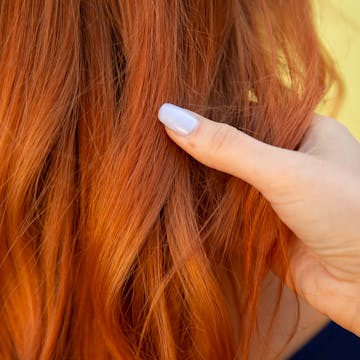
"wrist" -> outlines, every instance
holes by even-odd
[[[360,337],[360,281],[346,281],[333,278],[332,280],[323,284],[323,299],[325,299],[326,303],[324,307],[325,313],[330,319],[345,329]]]

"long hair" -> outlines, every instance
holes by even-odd
[[[312,114],[331,84],[339,81],[333,62],[318,40],[310,1],[224,0],[71,0],[62,1],[4,0],[0,4],[0,358],[5,359],[229,359],[248,356],[250,338],[256,324],[256,308],[262,281],[276,258],[285,273],[288,266],[287,249],[292,233],[278,218],[269,204],[256,189],[241,180],[199,164],[170,140],[157,118],[157,111],[164,101],[188,108],[214,120],[228,123],[264,142],[296,150],[309,125]]]

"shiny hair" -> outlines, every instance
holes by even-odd
[[[0,2],[0,198],[1,202],[0,239],[0,358],[37,359],[230,359],[248,356],[250,339],[256,323],[256,308],[262,281],[276,258],[284,274],[288,266],[287,249],[292,233],[278,218],[269,204],[257,190],[243,181],[198,163],[170,140],[156,116],[161,103],[169,102],[188,108],[214,120],[230,124],[262,141],[290,149],[296,149],[309,125],[312,114],[333,83],[340,83],[334,64],[318,39],[310,1],[224,0],[71,0],[63,1],[6,0]],[[235,304],[236,316],[231,312],[230,303]]]

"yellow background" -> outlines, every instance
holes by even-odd
[[[360,0],[313,0],[315,3],[315,9],[317,13],[318,29],[321,37],[325,45],[335,59],[345,84],[346,90],[345,98],[342,106],[336,118],[348,127],[351,132],[360,140],[360,18]],[[325,108],[321,108],[320,113],[329,114],[329,110],[326,106]]]

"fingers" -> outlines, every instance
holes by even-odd
[[[189,154],[205,165],[230,174],[240,178],[251,184],[261,191],[265,191],[272,184],[279,182],[285,176],[295,176],[301,164],[301,158],[303,154],[293,151],[276,147],[259,141],[227,124],[210,120],[188,110],[166,103],[161,106],[158,115],[160,121],[166,126],[166,130],[170,138]]]
[[[308,130],[303,138],[299,148],[299,152],[304,152],[317,158],[322,159],[339,167],[350,170],[352,172],[360,173],[360,145],[357,139],[352,134],[347,127],[335,119],[324,116],[318,114],[314,114],[312,121]]]

